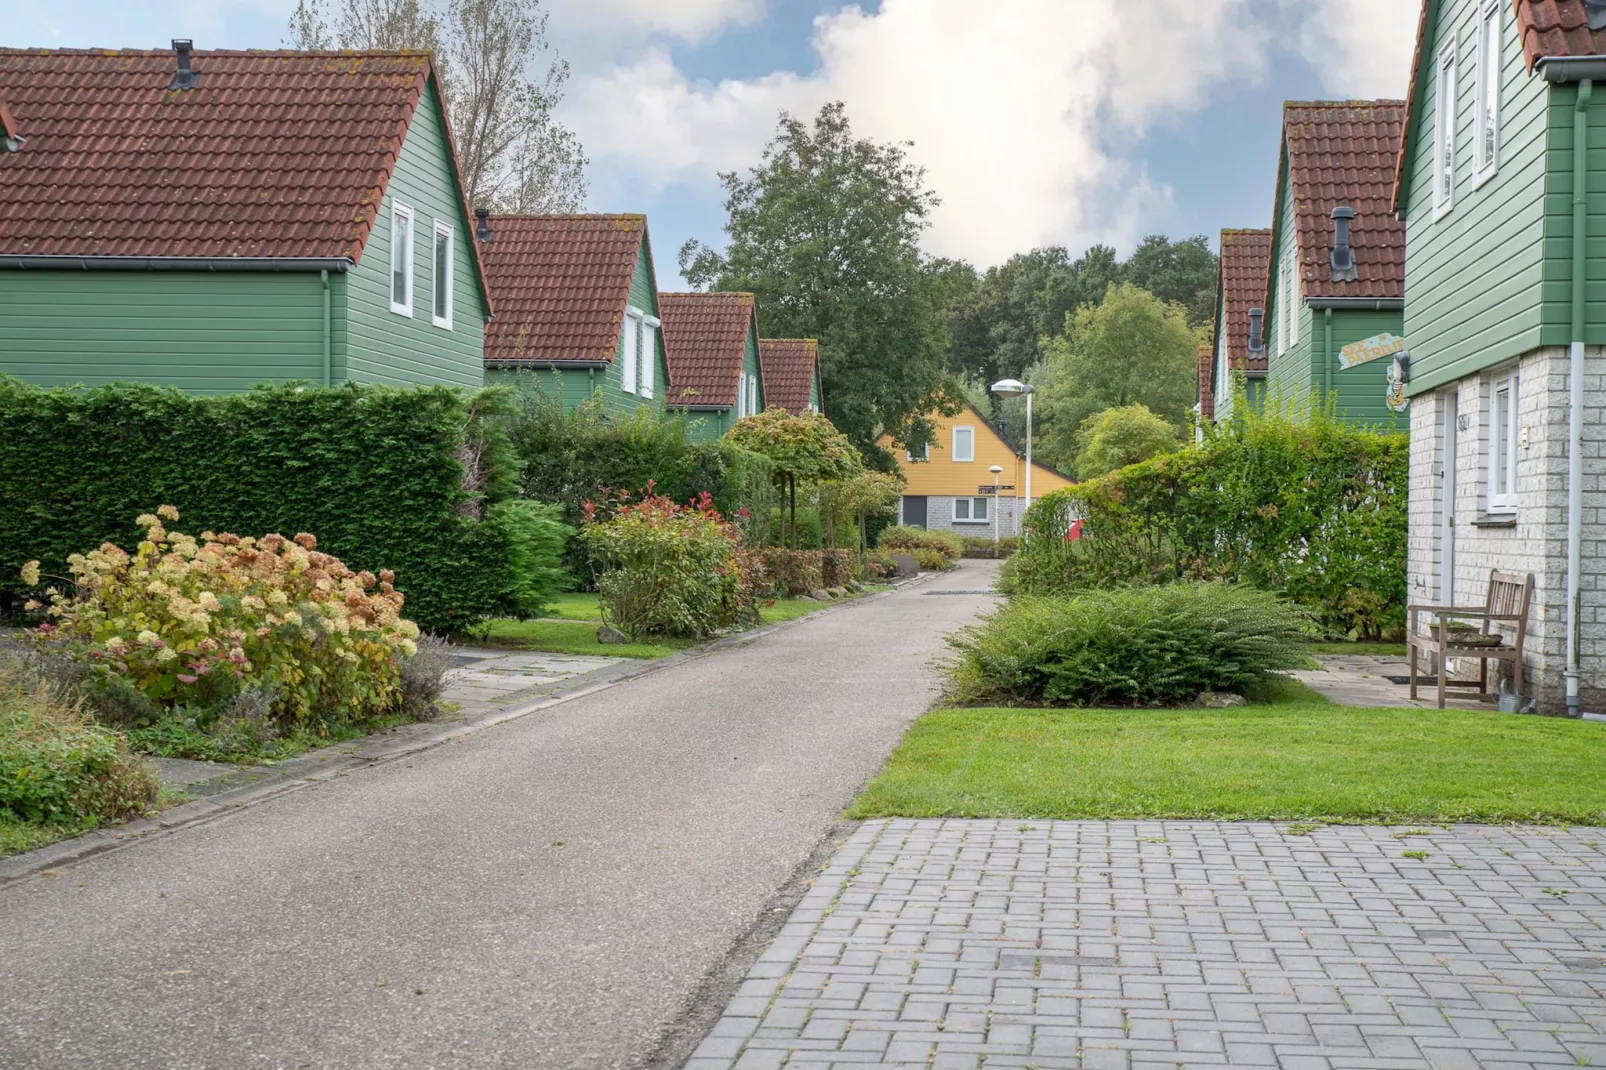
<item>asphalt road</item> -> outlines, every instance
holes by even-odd
[[[0,1067],[232,1068],[237,1067],[627,1067],[639,1064],[822,836],[935,694],[930,664],[948,633],[990,604],[987,595],[934,593],[990,587],[992,563],[966,562],[963,570],[883,598],[839,609],[730,649],[471,735],[402,761],[368,768],[0,890]]]

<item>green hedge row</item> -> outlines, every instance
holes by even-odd
[[[1281,593],[1310,608],[1328,634],[1373,638],[1401,631],[1406,601],[1407,435],[1377,433],[1341,423],[1320,409],[1296,414],[1250,414],[1214,431],[1202,445],[1147,461],[1045,496],[1028,511],[1025,524],[1032,536],[1006,566],[1006,586],[1021,593],[1053,595],[1119,585],[1193,579],[1231,579]],[[1082,538],[1068,543],[1062,539],[1073,516],[1083,518]]]
[[[454,629],[508,607],[516,583],[510,575],[510,524],[484,517],[487,505],[515,494],[516,466],[501,425],[513,414],[505,391],[470,394],[447,388],[263,386],[242,394],[205,398],[143,384],[82,389],[41,389],[0,376],[0,591],[18,592],[20,565],[37,558],[47,575],[65,575],[65,558],[109,540],[130,547],[138,534],[132,520],[162,504],[176,505],[183,517],[176,529],[194,533],[207,529],[247,534],[312,532],[324,548],[355,569],[392,569],[407,600],[406,615],[428,630]]]

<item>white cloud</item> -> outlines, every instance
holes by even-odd
[[[549,0],[548,7],[556,24],[565,30],[618,35],[622,33],[641,37],[660,32],[691,41],[706,39],[728,26],[750,25],[762,18],[765,0]]]
[[[1323,0],[1302,25],[1299,42],[1300,54],[1314,67],[1326,91],[1345,98],[1404,98],[1421,5],[1404,0]]]
[[[827,100],[844,100],[856,132],[880,140],[914,141],[913,156],[943,199],[927,240],[928,251],[992,264],[1033,245],[1059,241],[1076,249],[1098,240],[1130,245],[1143,213],[1170,198],[1110,147],[1130,141],[1153,125],[1197,110],[1217,83],[1259,78],[1264,72],[1266,41],[1245,0],[1146,0],[1141,4],[1052,0],[991,0],[981,13],[975,0],[884,0],[876,14],[851,5],[816,19],[814,44],[820,69],[807,77],[781,71],[756,80],[695,83],[684,77],[661,48],[574,87],[569,118],[593,157],[631,170],[653,185],[711,181],[715,170],[751,166],[783,108],[807,117]]]

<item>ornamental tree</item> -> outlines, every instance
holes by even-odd
[[[790,546],[796,548],[796,486],[800,480],[807,484],[822,484],[850,479],[863,468],[861,459],[846,437],[822,414],[808,411],[794,414],[778,408],[771,409],[739,420],[726,437],[732,444],[768,457],[774,466],[776,482],[789,507]]]
[[[864,470],[847,480],[824,485],[821,491],[821,510],[831,518],[832,542],[835,546],[835,521],[839,516],[854,522],[858,549],[861,554],[867,552],[867,521],[870,516],[895,514],[907,482],[901,475]]]

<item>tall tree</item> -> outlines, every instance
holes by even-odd
[[[1178,304],[1168,303],[1130,283],[1111,286],[1101,304],[1081,308],[1067,325],[1067,333],[1049,342],[1041,404],[1046,451],[1056,463],[1070,464],[1081,446],[1077,434],[1086,418],[1109,408],[1141,404],[1179,430],[1184,429],[1196,387],[1197,349],[1202,334],[1188,325],[1186,311]]]
[[[723,253],[692,239],[679,252],[683,276],[695,287],[755,292],[769,337],[813,337],[819,339],[826,408],[831,419],[865,455],[884,458],[874,439],[885,429],[900,443],[919,449],[930,435],[929,412],[951,404],[944,390],[943,360],[947,345],[942,274],[927,274],[917,243],[939,198],[925,186],[924,170],[908,162],[904,144],[881,144],[854,136],[843,103],[828,103],[810,124],[785,113],[759,164],[745,174],[722,172],[729,242]]]
[[[584,199],[586,158],[576,136],[553,116],[568,78],[568,65],[554,54],[548,62],[547,17],[540,0],[449,0],[444,13],[427,0],[299,0],[290,20],[291,45],[303,49],[332,48],[427,51],[433,54],[456,141],[459,163],[470,202],[504,211],[575,211]]]
[[[1217,256],[1210,251],[1208,240],[1203,234],[1175,242],[1159,234],[1145,237],[1125,264],[1125,280],[1146,290],[1164,301],[1180,304],[1188,311],[1188,321],[1191,326],[1201,326],[1213,318],[1218,265]]]

